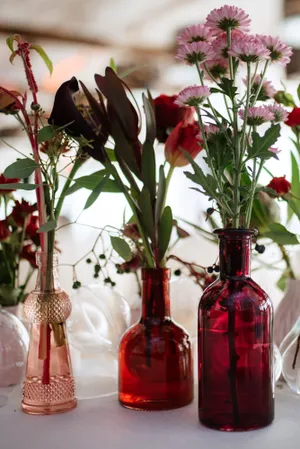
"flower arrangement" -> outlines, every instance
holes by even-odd
[[[195,107],[200,129],[199,136],[199,146],[207,153],[204,159],[211,173],[206,174],[199,165],[187,154],[195,173],[186,173],[187,177],[198,185],[197,189],[213,201],[212,208],[220,212],[224,227],[249,228],[251,224],[251,215],[253,203],[259,192],[269,190],[259,184],[259,178],[267,160],[271,158],[278,158],[278,150],[274,147],[280,135],[281,123],[287,119],[287,110],[273,100],[275,89],[265,77],[271,64],[279,64],[284,66],[289,62],[292,50],[277,38],[269,36],[249,34],[251,19],[242,9],[227,5],[210,12],[204,25],[197,25],[187,28],[178,38],[178,48],[177,59],[194,66],[198,72],[200,85],[188,87],[178,94],[177,103]],[[214,94],[223,96],[225,113],[215,108],[213,104]],[[243,67],[248,75],[243,80],[244,90],[239,87],[238,78]],[[263,132],[259,131],[264,124],[267,129]]]
[[[2,173],[0,176],[0,199],[3,205],[4,211],[4,219],[0,221],[0,304],[3,306],[13,306],[24,300],[27,294],[26,289],[29,281],[36,267],[35,255],[39,247],[39,238],[37,232],[38,226],[38,218],[35,214],[36,210],[36,205],[32,205],[25,200],[18,201],[14,196],[13,192],[20,180],[18,179],[7,179]],[[23,280],[20,271],[21,260],[26,260],[29,264],[27,272]]]
[[[85,178],[85,185],[91,187],[90,181],[94,180],[92,194],[94,202],[105,186],[111,191],[118,191],[123,193],[131,209],[133,216],[116,235],[111,235],[111,245],[126,263],[118,266],[118,272],[130,270],[134,271],[142,266],[149,268],[165,267],[166,261],[166,254],[170,241],[172,229],[175,224],[170,206],[166,206],[166,198],[174,168],[186,166],[189,162],[181,151],[182,147],[192,160],[201,150],[197,137],[199,129],[194,119],[194,111],[192,107],[176,103],[175,98],[163,95],[153,100],[150,94],[142,96],[147,129],[145,142],[141,143],[139,139],[141,128],[141,113],[129,88],[111,67],[107,67],[105,76],[95,75],[98,99],[93,96],[81,81],[80,85],[87,104],[80,105],[81,114],[73,101],[72,94],[79,91],[79,84],[75,78],[64,83],[58,90],[49,123],[58,127],[63,127],[68,134],[75,136],[83,136],[89,140],[91,133],[95,134],[93,141],[86,151],[103,165],[104,169]],[[165,162],[157,170],[154,146],[156,140],[165,144]],[[114,149],[107,149],[104,145],[109,135],[115,142]],[[100,148],[95,145],[95,138],[99,139],[102,133],[106,140]],[[80,179],[74,179],[74,188],[83,186]],[[129,100],[128,95],[133,98],[134,104]],[[165,171],[166,164],[170,167]]]

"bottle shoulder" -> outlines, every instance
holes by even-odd
[[[180,342],[184,340],[186,341],[190,341],[190,338],[186,330],[172,320],[166,320],[158,322],[153,322],[141,321],[135,324],[128,329],[123,336],[122,341],[127,340],[144,338],[146,336],[151,332],[152,339],[153,338],[165,340],[175,340]]]

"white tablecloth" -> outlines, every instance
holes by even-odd
[[[296,396],[285,387],[283,391],[276,388],[276,418],[273,425],[261,430],[241,433],[227,433],[210,430],[200,425],[197,416],[197,400],[192,404],[183,408],[166,412],[138,412],[125,409],[118,404],[117,395],[96,399],[79,401],[78,408],[71,412],[65,414],[49,416],[29,416],[22,413],[19,408],[20,404],[18,395],[14,394],[6,405],[0,408],[0,449],[172,449],[295,449],[300,449],[300,398]]]

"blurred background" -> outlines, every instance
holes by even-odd
[[[176,35],[186,26],[204,22],[210,10],[228,3],[244,8],[252,19],[252,32],[277,35],[294,48],[293,60],[286,70],[276,66],[271,68],[269,75],[276,89],[281,89],[283,81],[290,93],[295,94],[300,78],[300,0],[123,0],[1,0],[0,35],[0,84],[8,88],[23,91],[26,87],[22,68],[17,60],[12,66],[9,62],[9,51],[4,40],[16,32],[31,42],[41,45],[48,54],[54,65],[53,76],[49,76],[39,56],[33,57],[33,65],[40,88],[39,100],[46,112],[50,112],[55,92],[61,83],[73,76],[82,80],[92,89],[94,85],[93,74],[103,72],[111,57],[115,60],[119,70],[123,72],[134,66],[138,69],[126,77],[126,81],[139,99],[143,89],[149,88],[153,95],[178,93],[181,88],[198,82],[195,69],[175,62],[176,46]],[[177,169],[170,189],[169,202],[174,211],[174,215],[204,226],[207,202],[200,194],[189,189],[190,183],[183,174],[183,170]],[[73,225],[64,227],[58,235],[62,264],[73,264],[92,248],[99,231],[85,226]],[[125,203],[122,197],[116,194],[102,194],[96,203],[80,217],[80,223],[98,227],[108,224],[118,227],[122,225]],[[12,117],[0,115],[0,173],[17,155],[5,142],[25,153],[29,150],[26,137]],[[174,252],[187,260],[210,266],[217,258],[217,247],[197,235],[183,240]],[[275,176],[290,176],[290,144],[287,129],[279,141],[280,162],[272,160],[269,167]],[[259,270],[254,273],[254,277],[268,292],[276,305],[283,295],[275,285],[280,273],[271,271]],[[72,196],[67,199],[63,213],[65,223],[75,221],[82,209],[90,192],[81,190],[76,195],[76,200]],[[121,277],[112,272],[118,287],[131,304],[135,300],[135,282],[132,276]],[[72,270],[70,266],[61,266],[61,279],[63,286],[70,291],[72,284]],[[83,261],[79,268],[81,282],[88,283],[93,279],[92,269]],[[100,169],[98,162],[89,160],[82,169],[80,176]],[[267,262],[276,256],[275,249],[268,248],[264,256]],[[26,193],[27,198],[34,200],[34,193]],[[162,149],[157,148],[158,157],[162,157]],[[266,173],[265,183],[271,179]],[[284,206],[282,212],[283,220],[286,212]]]

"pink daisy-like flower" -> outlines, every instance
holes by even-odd
[[[278,62],[280,65],[285,66],[290,62],[290,58],[293,53],[292,48],[288,46],[279,39],[279,37],[275,37],[263,35],[256,35],[256,37],[270,52],[270,59],[273,63]]]
[[[205,135],[208,140],[221,132],[220,128],[215,125],[209,124],[211,125],[205,125],[204,127]],[[203,135],[201,130],[196,137],[202,142],[203,140]]]
[[[224,6],[214,10],[207,16],[205,25],[211,28],[215,35],[219,34],[230,29],[240,29],[241,31],[248,32],[250,31],[250,27],[251,21],[248,14],[242,9],[235,6],[224,5]]]
[[[261,88],[260,95],[264,97],[273,98],[277,91],[276,90],[273,86],[271,82],[265,79],[264,80]],[[261,75],[257,74],[254,78],[252,76],[252,88],[254,92],[256,92],[261,82]],[[244,78],[243,81],[246,86],[247,84],[247,78]]]
[[[289,112],[283,107],[280,104],[276,103],[272,104],[274,105],[269,105],[268,107],[269,111],[273,113],[274,115],[274,120],[272,120],[276,123],[281,122],[286,122],[287,118],[288,118]]]
[[[258,126],[263,124],[269,121],[273,121],[275,117],[273,112],[271,112],[267,106],[260,106],[258,107],[252,107],[248,109],[247,124],[251,126]],[[239,115],[244,121],[245,117],[245,109],[241,109],[239,112]]]
[[[178,106],[196,106],[202,103],[210,95],[210,91],[209,87],[205,86],[199,86],[193,85],[195,86],[191,86],[184,89],[179,93],[175,102]]]
[[[255,63],[262,60],[266,60],[270,58],[270,50],[258,39],[252,35],[244,35],[244,37],[237,42],[233,43],[228,51],[228,55],[239,58],[242,62],[250,62]]]
[[[212,49],[210,44],[206,42],[193,42],[189,44],[180,45],[177,54],[176,59],[185,61],[191,65],[198,63],[204,62],[212,56]]]
[[[213,34],[211,30],[207,26],[200,24],[196,25],[193,25],[188,27],[177,37],[177,41],[179,45],[182,45],[194,42],[208,42],[212,40],[213,38]]]
[[[217,79],[217,80],[227,75],[229,70],[229,63],[228,59],[214,59],[212,60],[206,61],[205,63],[201,65],[201,69],[204,70],[205,76],[206,79],[211,80],[211,78],[210,74],[211,74],[213,78]]]
[[[220,36],[215,39],[212,43],[212,48],[214,55],[213,54],[213,59],[227,59],[228,57],[228,46],[227,33],[222,33]],[[231,45],[237,44],[244,38],[245,34],[238,30],[233,30],[231,34]]]

